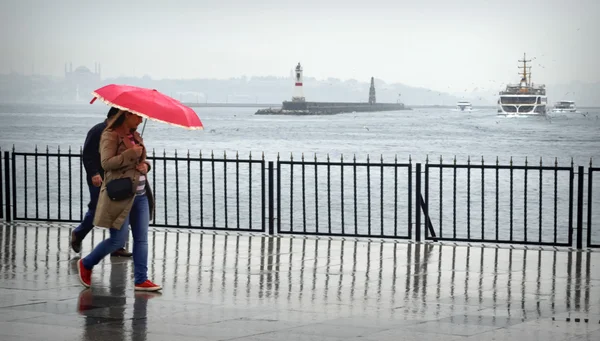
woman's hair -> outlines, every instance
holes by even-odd
[[[117,114],[116,114],[110,119],[107,125],[107,129],[114,129],[119,127],[124,123],[126,116],[126,112],[127,111],[119,110]]]

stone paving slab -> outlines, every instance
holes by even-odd
[[[288,341],[391,340],[600,340],[600,253],[563,250],[534,250],[350,240],[191,233],[154,229],[149,236],[149,277],[164,287],[162,293],[134,293],[131,259],[108,257],[94,269],[91,289],[83,288],[77,278],[76,261],[81,257],[69,249],[70,225],[47,224],[0,223],[0,340],[284,340]],[[108,234],[104,229],[95,229],[82,244],[84,256]]]

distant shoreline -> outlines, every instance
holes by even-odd
[[[193,108],[195,107],[214,108],[222,107],[224,108],[228,107],[233,108],[271,108],[275,109],[283,107],[281,103],[205,103],[183,102],[183,104]],[[84,101],[76,102],[61,102],[59,101],[55,102],[51,101],[45,102],[30,102],[14,101],[8,102],[0,101],[0,105],[57,105],[89,105],[89,102]],[[415,109],[455,109],[456,105],[424,105],[406,104],[406,106]],[[495,109],[498,107],[494,105],[473,105],[473,108],[491,109]],[[578,106],[578,110],[587,109],[600,109],[600,106]]]

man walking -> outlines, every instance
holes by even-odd
[[[88,209],[83,220],[80,224],[71,234],[70,245],[74,252],[79,253],[81,250],[81,243],[86,236],[94,227],[93,222],[99,195],[104,175],[104,171],[101,166],[101,160],[99,150],[100,137],[107,126],[107,121],[119,112],[118,108],[111,107],[104,122],[98,123],[88,131],[84,145],[82,154],[83,164],[85,168],[87,182],[90,194],[90,201],[88,204]],[[112,256],[131,257],[132,253],[128,252],[124,247],[111,254]]]

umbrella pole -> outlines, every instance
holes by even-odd
[[[142,137],[145,129],[145,128],[147,120],[148,119],[144,119],[144,122],[140,136],[141,135]]]

